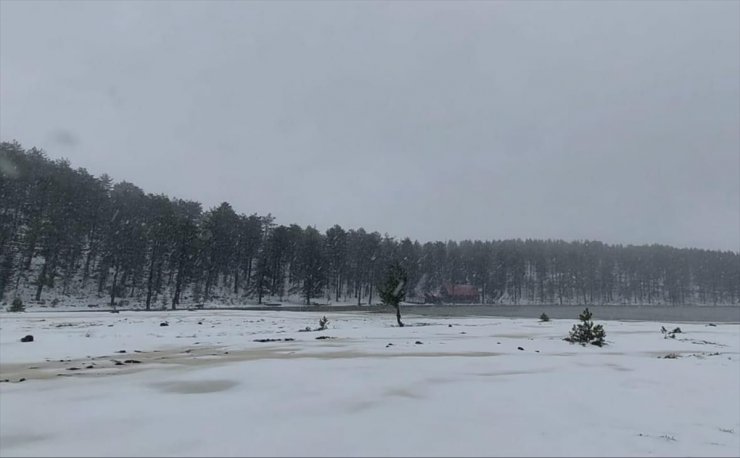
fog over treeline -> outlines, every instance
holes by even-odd
[[[533,240],[529,239],[440,241],[423,243],[407,238],[399,239],[361,228],[347,229],[336,225],[322,233],[313,227],[277,224],[273,216],[242,213],[226,202],[205,210],[200,203],[147,193],[128,181],[115,182],[105,174],[97,177],[63,159],[50,159],[42,149],[25,149],[17,142],[0,143],[0,297],[6,303],[17,297],[33,302],[65,301],[82,305],[112,303],[151,308],[186,306],[208,302],[228,304],[261,303],[299,297],[306,303],[333,303],[378,304],[377,286],[389,265],[398,261],[409,276],[408,300],[420,302],[444,285],[468,284],[477,286],[482,303],[526,304],[740,304],[740,253],[680,248],[661,245],[623,246],[591,241]]]

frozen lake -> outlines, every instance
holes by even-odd
[[[705,306],[613,305],[607,306],[596,305],[588,306],[596,318],[611,320],[646,321],[705,322],[740,323],[740,306]],[[556,319],[576,319],[586,306],[536,305],[461,305],[402,305],[402,313],[410,313],[433,317],[455,317],[478,316],[522,318],[538,318],[543,312]],[[390,309],[382,306],[364,306],[348,305],[311,307],[291,305],[280,306],[252,307],[243,309],[257,310],[312,311],[319,312],[323,310],[344,311],[373,311],[386,314]]]
[[[657,321],[665,320],[680,322],[725,322],[740,323],[740,306],[599,306],[587,306],[598,319],[614,320]],[[496,316],[501,317],[538,318],[543,312],[552,318],[561,319],[571,319],[576,318],[586,306],[534,305],[498,306],[493,305],[453,305],[444,307],[433,306],[428,310],[424,310],[423,306],[412,306],[406,307],[410,312],[433,316]]]
[[[199,456],[544,456],[737,456],[740,442],[740,326],[732,324],[604,321],[608,345],[602,348],[575,345],[562,341],[575,320],[555,320],[545,323],[523,318],[405,316],[407,327],[398,328],[391,314],[334,312],[206,311],[94,313],[44,312],[0,315],[0,379],[10,380],[0,384],[0,456],[159,456],[164,455]],[[304,327],[316,327],[322,314],[331,320],[326,331],[300,332]],[[665,339],[659,328],[680,326],[683,332],[674,339]],[[25,334],[34,334],[34,343],[19,342]],[[289,339],[262,343],[259,339]]]

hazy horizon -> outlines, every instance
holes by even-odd
[[[336,224],[419,241],[526,239],[596,240],[611,244],[660,245],[740,252],[740,2],[484,2],[480,3],[188,2],[0,2],[0,138],[45,150],[50,158],[64,158],[96,175],[107,173],[116,181],[130,181],[145,191],[201,202],[205,210],[227,200],[238,213],[272,214],[279,224],[313,225],[322,231]]]

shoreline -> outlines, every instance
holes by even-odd
[[[616,321],[662,321],[736,324],[740,323],[740,305],[679,305],[675,306],[653,305],[519,305],[466,304],[464,305],[401,305],[401,312],[405,315],[416,315],[432,317],[473,317],[528,318],[537,319],[544,312],[552,319],[577,319],[579,313],[587,307],[593,312],[596,319]],[[365,306],[349,305],[328,305],[310,306],[300,305],[256,306],[220,306],[197,308],[185,307],[174,310],[161,308],[148,310],[128,307],[115,309],[119,312],[166,313],[176,312],[247,311],[336,313],[345,312],[392,313],[391,307],[380,305]],[[21,313],[35,314],[40,313],[80,313],[84,312],[111,313],[114,309],[106,308],[36,307]],[[11,312],[4,312],[0,317],[14,316]]]

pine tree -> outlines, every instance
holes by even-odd
[[[581,323],[574,325],[568,337],[563,340],[573,343],[580,343],[583,345],[590,344],[602,347],[605,343],[605,338],[606,334],[602,324],[594,325],[592,320],[591,322],[592,314],[587,307],[579,316]]]
[[[330,286],[334,293],[335,300],[339,301],[343,283],[346,279],[347,253],[347,233],[338,225],[336,225],[326,231],[325,242],[326,246],[327,262],[330,278]]]
[[[326,256],[324,252],[324,242],[322,234],[312,227],[307,227],[304,232],[298,252],[297,262],[296,277],[301,283],[301,291],[307,305],[310,305],[312,298],[321,296],[327,280],[325,262]]]
[[[407,284],[407,274],[398,261],[389,265],[387,269],[382,283],[378,288],[380,297],[383,304],[395,307],[397,320],[399,327],[405,326],[401,320],[400,303],[405,299]]]
[[[202,213],[201,205],[196,202],[179,200],[174,203],[175,214],[173,225],[173,252],[169,259],[169,269],[174,278],[174,288],[171,305],[173,310],[179,305],[182,292],[191,281],[195,273],[199,246],[198,233],[198,222]]]
[[[11,304],[11,305],[8,309],[9,312],[23,312],[25,311],[25,307],[21,299],[17,297],[16,297]]]

